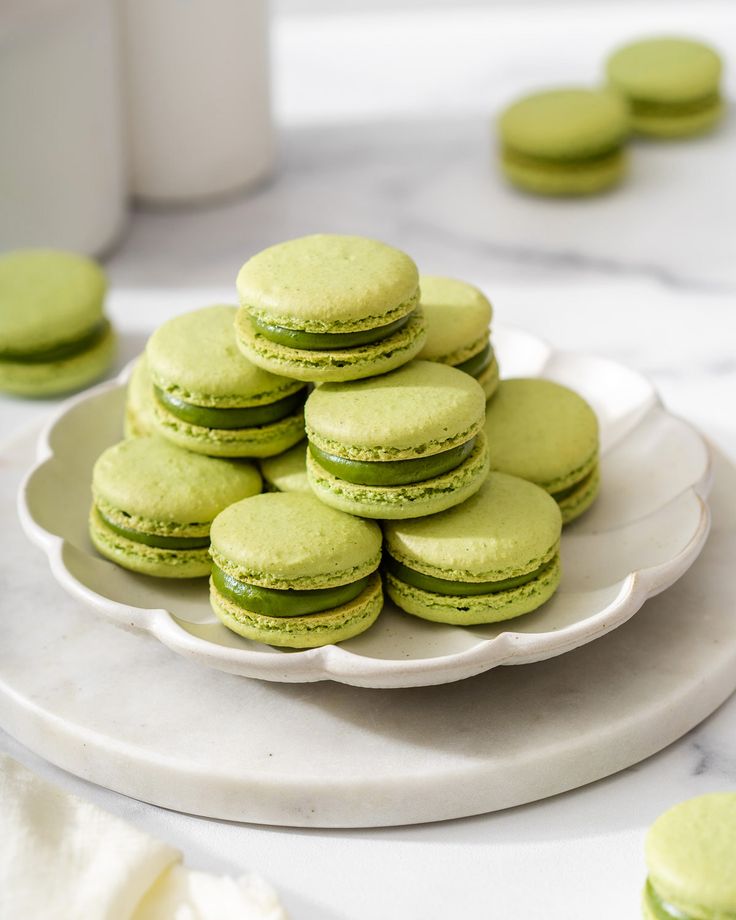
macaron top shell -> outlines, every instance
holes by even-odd
[[[243,265],[236,281],[241,304],[252,314],[268,322],[288,328],[312,332],[344,332],[372,328],[387,324],[409,313],[418,303],[418,271],[412,259],[400,250],[380,242],[356,236],[317,234],[277,244],[255,255]]]
[[[485,394],[475,379],[451,366],[427,361],[413,361],[390,373],[349,383],[327,383],[316,388],[309,396],[305,408],[306,429],[310,441],[323,450],[349,459],[366,460],[390,460],[418,458],[447,450],[470,439],[482,428],[485,409]]]
[[[594,411],[582,397],[568,388],[549,380],[538,378],[516,378],[501,381],[494,397],[488,405],[485,427],[491,461],[491,469],[507,472],[531,481],[552,492],[562,490],[582,478],[595,464],[598,451],[598,423]]]
[[[261,476],[252,463],[215,459],[186,451],[156,436],[129,439],[110,447],[99,457],[94,466],[92,488],[95,501],[101,509],[121,513],[135,525],[136,519],[185,525],[210,523],[221,510],[230,504],[261,491]]]
[[[542,92],[523,98],[504,111],[499,120],[499,131],[502,142],[509,150],[529,157],[554,160],[572,160],[606,153],[620,146],[626,138],[629,128],[628,111],[625,103],[618,93],[608,90],[569,88]]]
[[[680,103],[697,100],[717,92],[722,69],[721,61],[717,53],[708,45],[687,39],[672,37],[662,37],[639,41],[622,47],[609,58],[607,65],[607,74],[611,84],[635,100],[659,103]]]
[[[0,256],[0,356],[4,352],[20,353],[45,350],[64,343],[73,341],[89,332],[103,317],[102,309],[106,286],[106,278],[101,268],[92,260],[70,252],[38,249],[12,251]]]
[[[302,382],[275,375],[251,363],[239,350],[235,340],[234,321],[237,310],[235,306],[216,305],[197,310],[172,318],[159,327],[150,338],[146,347],[146,355],[153,384],[166,392],[199,406],[220,407],[248,407],[278,401],[305,386]]]
[[[311,589],[332,587],[353,582],[373,572],[379,566],[381,551],[381,530],[375,522],[361,519],[329,507],[312,495],[297,493],[263,493],[230,506],[215,519],[211,531],[211,553],[216,564],[227,573],[249,583],[277,589]]]
[[[683,802],[670,809],[658,818],[650,829],[646,840],[645,851],[651,882],[658,896],[691,917],[718,917],[736,914],[736,793],[712,793]]]
[[[437,361],[460,352],[474,342],[487,339],[492,315],[492,306],[483,293],[473,285],[451,278],[424,275],[420,277],[421,302],[428,328],[427,340],[418,358]]]
[[[460,505],[443,512],[422,518],[386,522],[384,528],[387,551],[398,561],[417,571],[445,579],[472,582],[492,581],[532,572],[549,560],[557,551],[561,530],[561,516],[556,502],[542,489],[527,481],[501,473],[491,473],[479,491]]]

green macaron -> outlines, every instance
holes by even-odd
[[[479,489],[488,472],[488,452],[482,430],[486,397],[479,383],[467,374],[447,365],[426,361],[414,361],[390,373],[348,384],[322,384],[311,393],[304,408],[308,441],[307,472],[311,488],[321,500],[337,509],[365,517],[387,519],[418,517],[439,512],[463,501]]]
[[[11,251],[0,257],[0,390],[27,397],[45,397],[82,388],[102,376],[111,364],[115,349],[115,334],[103,313],[106,279],[100,267],[88,258],[69,252],[39,249]]]
[[[659,817],[651,827],[647,836],[645,850],[649,874],[643,896],[643,914],[646,920],[730,920],[736,916],[736,792],[706,794],[678,804]]]
[[[378,571],[381,555],[381,533],[378,525],[329,508],[313,496],[295,493],[266,493],[234,504],[218,515],[211,527],[211,551],[213,565],[210,596],[212,608],[225,626],[248,639],[283,647],[310,648],[343,641],[365,631],[374,623],[382,608],[382,584]]]
[[[306,464],[307,443],[303,441],[283,453],[273,457],[262,459],[259,464],[264,483],[265,490],[275,492],[299,492],[307,494],[313,494],[307,477]]]
[[[303,411],[306,389],[303,383],[273,374],[248,361],[237,348],[233,323],[238,308],[228,306],[212,306],[175,317],[158,328],[147,342],[146,353],[154,394],[154,426],[160,434],[174,443],[194,452],[220,457],[262,457],[279,454],[304,438]]]
[[[450,365],[468,373],[480,383],[489,399],[498,385],[499,368],[490,339],[490,326],[492,315],[492,306],[481,290],[468,283],[450,278],[422,275],[420,279],[421,303],[427,325],[427,340],[418,358]]]
[[[209,543],[211,522],[227,506],[261,491],[261,478],[254,465],[246,461],[231,461],[206,457],[183,450],[157,436],[130,438],[109,448],[99,457],[94,467],[92,483],[93,503],[89,521],[91,541],[101,554],[124,568],[144,574],[172,578],[200,577],[210,573]]]
[[[561,527],[561,516],[558,506],[545,491],[527,481],[501,473],[491,473],[479,491],[460,506],[429,517],[385,523],[384,575],[388,596],[404,611],[428,620],[459,625],[473,625],[506,620],[535,610],[549,599],[557,588],[560,578],[559,546]]]
[[[538,378],[516,378],[502,381],[487,410],[485,428],[489,451],[491,469],[521,477],[539,485],[553,496],[560,506],[564,523],[568,523],[584,512],[593,502],[599,492],[599,439],[597,418],[589,404],[578,394],[566,387],[549,380]]]
[[[271,372],[306,381],[348,381],[388,372],[412,359],[422,347],[427,332],[419,304],[418,272],[414,262],[403,252],[378,241],[352,236],[317,234],[278,244],[258,253],[244,264],[236,280],[241,307],[236,324],[238,343],[244,354],[254,363]]]
[[[629,131],[628,107],[618,93],[608,90],[568,88],[547,91],[528,96],[514,103],[502,113],[498,125],[501,147],[501,167],[509,181],[521,189],[538,194],[556,196],[576,196],[600,192],[619,182],[625,173],[624,145]]]
[[[155,401],[145,352],[136,360],[131,373],[126,391],[126,396],[124,420],[124,431],[125,437],[139,437],[151,434],[155,431],[154,417]]]
[[[684,38],[661,37],[642,40],[622,47],[613,53],[606,64],[609,83],[629,101],[632,126],[637,133],[660,138],[684,137],[703,133],[713,128],[721,118],[724,108],[719,87],[722,69],[721,59],[714,49],[704,43]]]

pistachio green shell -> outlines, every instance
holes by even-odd
[[[155,432],[154,415],[154,401],[153,390],[145,354],[144,352],[136,362],[131,373],[126,392],[124,424],[125,437],[139,437],[149,435]]]
[[[482,291],[468,283],[452,278],[421,275],[420,280],[421,302],[427,324],[427,340],[418,358],[428,360],[437,361],[455,366],[483,350],[488,341],[490,323],[492,316],[492,306]]]
[[[306,456],[307,448],[306,441],[301,441],[288,450],[273,457],[262,459],[260,463],[261,472],[267,491],[286,492],[299,492],[311,495],[306,469]]]
[[[624,178],[627,170],[627,157],[623,150],[615,150],[606,156],[586,160],[553,162],[548,160],[528,158],[521,159],[506,152],[502,153],[501,166],[503,173],[510,182],[519,188],[530,193],[555,197],[572,197],[596,194],[616,185]]]

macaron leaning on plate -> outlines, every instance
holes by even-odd
[[[124,568],[144,574],[170,578],[201,577],[210,573],[210,526],[216,515],[231,504],[261,491],[261,478],[255,466],[249,462],[224,460],[206,457],[183,450],[157,436],[128,439],[107,449],[94,464],[92,485],[93,501],[89,524],[92,543],[101,554]]]
[[[554,196],[572,196],[598,193],[619,182],[625,173],[626,163],[624,147],[630,129],[627,105],[618,93],[608,90],[566,88],[546,91],[525,97],[508,107],[501,115],[498,124],[501,147],[501,167],[508,180],[517,187],[533,193]]]
[[[250,360],[269,371],[305,381],[347,381],[385,373],[409,361],[420,351],[425,339],[425,326],[419,303],[418,273],[414,262],[403,252],[380,242],[354,236],[319,234],[288,241],[268,248],[247,260],[236,279],[241,308],[236,320],[239,347]]]
[[[614,52],[608,60],[606,69],[609,83],[627,98],[631,109],[632,128],[638,133],[661,138],[671,138],[695,135],[711,130],[722,117],[724,106],[719,87],[723,63],[715,50],[703,43],[684,38],[658,37],[639,41],[625,46]]]
[[[237,348],[233,323],[238,308],[228,306],[212,306],[175,317],[158,328],[147,342],[146,353],[155,399],[153,420],[157,432],[177,445],[198,453],[224,457],[262,457],[279,454],[304,438],[303,411],[306,389],[303,383],[270,373],[248,361]]]
[[[736,916],[736,792],[705,794],[674,806],[658,818],[648,832],[645,848],[646,861],[649,873],[643,896],[643,914],[646,920],[702,920],[706,918],[725,920]]]
[[[568,388],[549,380],[538,378],[513,378],[501,381],[495,396],[488,406],[485,428],[489,451],[491,469],[511,474],[533,482],[549,492],[559,505],[564,523],[568,523],[582,514],[595,500],[600,487],[598,421],[593,410],[581,396]]]
[[[0,257],[0,390],[22,396],[35,397],[51,396],[84,387],[103,375],[110,365],[114,356],[116,339],[110,324],[102,312],[107,282],[101,268],[92,260],[70,252],[37,249],[12,251]]]
[[[422,307],[427,325],[427,341],[417,357],[450,365],[471,375],[481,384],[488,399],[492,396],[498,384],[499,368],[490,339],[490,326],[493,308],[483,293],[473,285],[456,279],[434,276],[420,276],[420,282]]]
[[[382,584],[378,569],[381,556],[381,530],[375,522],[362,520],[327,507],[313,496],[294,493],[266,493],[234,504],[218,515],[213,524],[211,554],[214,563],[210,585],[210,599],[213,610],[225,626],[243,637],[272,645],[296,648],[311,648],[343,641],[365,631],[374,623],[382,608]]]
[[[154,417],[155,401],[145,352],[136,360],[130,375],[126,391],[126,400],[124,414],[124,431],[125,437],[139,437],[152,434],[155,430]]]
[[[309,448],[306,467],[311,488],[324,503],[359,516],[382,519],[407,518],[433,514],[464,501],[479,489],[488,472],[488,453],[483,428],[486,399],[481,386],[471,376],[447,365],[426,361],[415,361],[389,374],[345,384],[322,384],[311,393],[304,408]]]
[[[404,611],[428,620],[457,625],[473,625],[500,621],[531,612],[547,601],[557,589],[560,579],[559,547],[561,527],[560,511],[553,499],[543,490],[531,483],[502,473],[491,473],[479,491],[462,505],[432,516],[413,520],[388,522],[384,525],[386,545],[384,564],[386,588],[389,597]]]

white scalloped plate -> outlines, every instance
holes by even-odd
[[[404,614],[388,603],[376,624],[366,633],[340,645],[302,651],[286,651],[244,640],[222,626],[209,609],[206,580],[170,581],[133,574],[97,556],[90,543],[87,528],[92,464],[102,450],[120,439],[126,373],[65,403],[40,437],[37,463],[25,478],[19,493],[19,515],[26,534],[46,552],[53,574],[64,589],[119,625],[146,631],[174,651],[210,667],[240,675],[282,682],[307,682],[329,679],[357,686],[391,688],[440,684],[459,680],[500,665],[522,664],[550,658],[592,641],[624,623],[650,598],[678,580],[699,555],[709,531],[710,515],[705,500],[711,484],[711,457],[704,440],[690,425],[666,412],[649,382],[642,375],[606,359],[551,350],[544,342],[520,330],[495,328],[494,339],[504,376],[544,376],[571,386],[590,401],[601,423],[602,492],[592,509],[564,532],[562,542],[563,580],[556,596],[537,612],[503,624],[463,628],[434,624]]]

